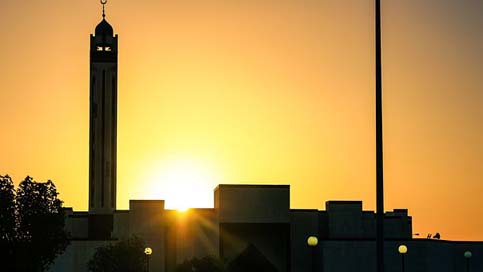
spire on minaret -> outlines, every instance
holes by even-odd
[[[102,12],[102,16],[104,20],[105,17],[105,5],[107,2],[107,0],[100,0],[101,5],[102,3],[102,9],[103,7]]]
[[[102,15],[103,19],[102,20],[97,26],[95,30],[95,34],[101,36],[109,36],[109,37],[113,36],[113,29],[111,25],[106,21],[105,16],[105,5],[107,4],[107,0],[100,0],[100,2],[102,5]]]

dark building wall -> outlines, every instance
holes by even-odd
[[[146,242],[146,246],[152,248],[152,254],[150,257],[150,266],[153,271],[163,271],[165,260],[165,256],[164,252],[166,251],[164,242],[165,238],[165,219],[164,200],[130,200],[129,221],[129,236],[134,235],[142,238]]]
[[[215,207],[218,211],[220,223],[285,223],[289,222],[290,197],[290,187],[286,185],[219,185],[215,190]]]
[[[88,214],[88,239],[93,240],[111,240],[111,233],[113,229],[113,214]]]
[[[323,239],[374,239],[376,235],[375,221],[376,219],[374,211],[363,211],[362,206],[362,201],[328,201],[326,204],[326,211],[321,211],[319,218],[320,230],[319,237]],[[384,236],[388,239],[412,239],[412,219],[408,214],[408,209],[396,209],[385,213],[384,222]]]
[[[194,257],[203,257],[212,254],[223,258],[229,262],[235,259],[251,245],[255,246],[257,257],[261,255],[280,271],[313,272],[311,264],[316,264],[316,271],[329,272],[375,272],[375,219],[374,212],[362,210],[362,203],[351,201],[331,201],[327,211],[289,209],[289,186],[222,185],[215,193],[215,209],[193,209],[185,213],[164,209],[164,201],[142,200],[130,202],[130,211],[114,211],[113,218],[97,225],[115,229],[112,238],[125,238],[135,234],[146,240],[148,245],[154,249],[150,260],[152,271],[174,271],[177,264]],[[405,210],[396,210],[386,213],[386,237],[393,237],[386,242],[386,272],[401,272],[401,257],[397,251],[398,244],[405,243],[409,250],[406,256],[406,271],[427,272],[460,272],[465,266],[464,251],[470,250],[474,253],[470,263],[470,271],[483,271],[483,243],[456,242],[422,239],[411,240],[411,219]],[[78,234],[72,245],[56,262],[51,271],[86,271],[76,269],[84,265],[96,249],[90,246],[95,245],[86,237],[89,214],[84,212],[78,213],[68,210],[66,228]],[[313,235],[319,237],[319,244],[314,251],[307,244],[307,237]],[[92,217],[102,221],[104,217]],[[105,243],[114,242],[107,239]],[[89,228],[97,224],[89,224]],[[341,230],[334,229],[343,226]]]
[[[359,239],[363,237],[362,205],[362,201],[327,201],[326,204],[326,209],[328,216],[328,221],[329,239],[337,239],[341,238],[350,239]]]
[[[291,220],[291,272],[300,272],[311,271],[312,263],[311,249],[307,245],[307,240],[309,236],[319,236],[318,232],[319,230],[318,214],[317,210],[291,210]]]
[[[251,245],[255,247],[279,272],[286,272],[290,271],[291,252],[290,237],[290,224],[286,223],[220,223],[220,257],[228,262],[232,261],[236,258],[246,249]]]
[[[470,264],[470,271],[483,271],[483,243],[452,242],[446,241],[423,239],[403,241],[385,241],[385,272],[402,272],[402,260],[401,256],[398,252],[398,246],[403,243],[408,247],[408,251],[405,257],[405,265],[406,271],[415,272],[464,272],[466,268],[466,260],[463,255],[466,250],[471,250],[473,254]],[[375,241],[352,241],[333,240],[329,241],[322,241],[321,245],[323,251],[320,256],[322,259],[318,272],[372,272],[376,270],[375,261]]]

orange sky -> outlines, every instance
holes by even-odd
[[[118,207],[126,209],[130,198],[165,198],[172,207],[184,196],[194,196],[193,206],[212,206],[212,191],[217,183],[282,183],[291,185],[291,207],[296,208],[325,208],[325,200],[344,199],[363,199],[365,209],[375,209],[375,152],[373,16],[373,1],[353,0],[223,0],[136,1],[110,0],[106,8],[107,18],[119,35]],[[384,118],[386,209],[407,208],[413,217],[414,232],[427,233],[440,232],[443,239],[483,240],[483,166],[483,60],[483,2],[475,0],[407,0],[383,1]],[[0,5],[0,122],[2,129],[0,140],[0,174],[11,174],[17,183],[28,174],[39,180],[53,179],[66,205],[79,210],[87,210],[88,168],[89,36],[102,17],[98,1],[28,0],[1,0]],[[175,194],[182,189],[189,193]]]

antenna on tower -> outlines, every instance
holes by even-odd
[[[101,5],[102,3],[102,9],[103,7],[102,12],[102,17],[105,18],[105,5],[107,2],[107,0],[100,0]]]

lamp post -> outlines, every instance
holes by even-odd
[[[398,247],[398,252],[400,253],[401,257],[401,262],[402,272],[405,272],[405,259],[404,257],[408,250],[407,246],[403,244]]]
[[[381,26],[381,0],[375,0],[375,76],[376,80],[375,82],[376,88],[375,92],[376,112],[376,248],[377,272],[384,272],[384,196],[383,153],[383,142],[382,99],[382,73]]]
[[[470,251],[465,251],[464,254],[464,256],[466,260],[466,271],[469,272],[470,270],[470,260],[472,256],[472,252]]]
[[[312,272],[317,272],[317,259],[316,248],[318,244],[318,238],[315,236],[309,236],[307,240],[307,245],[311,248],[312,260]]]
[[[147,267],[147,272],[149,272],[150,271],[149,266],[149,260],[150,256],[152,253],[152,249],[150,247],[146,247],[144,250],[144,254],[146,255]]]

